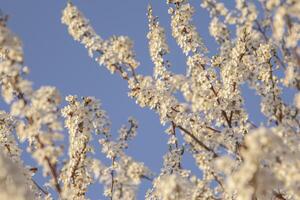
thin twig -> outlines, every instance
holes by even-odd
[[[32,179],[32,181],[38,189],[44,193],[46,195],[50,194],[46,191],[40,186],[39,185],[36,181]]]
[[[113,157],[112,159],[112,163],[111,178],[111,191],[110,189],[111,193],[111,198],[109,199],[113,200],[113,196],[114,186],[114,173],[113,166],[114,168],[115,157]]]
[[[214,158],[215,157],[218,157],[218,154],[214,152],[215,151],[211,149],[201,141],[194,135],[191,132],[179,125],[175,126],[177,127],[192,138],[193,140],[206,150],[212,153],[213,153]]]

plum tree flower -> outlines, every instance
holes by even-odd
[[[0,198],[3,199],[10,199],[12,198],[18,200],[23,200],[36,198],[33,192],[30,188],[27,187],[27,181],[26,177],[22,174],[22,168],[15,163],[8,157],[4,156],[1,152],[0,157],[0,165],[1,169],[0,178],[1,182],[0,183],[1,187],[0,188]]]
[[[171,2],[174,3],[178,3],[178,5],[175,9],[171,8],[170,7],[169,12],[171,15],[171,20],[172,34],[173,36],[176,40],[178,44],[182,49],[187,56],[189,52],[196,52],[197,50],[201,50],[205,52],[207,51],[207,50],[203,43],[201,38],[196,30],[196,27],[190,22],[192,18],[193,12],[194,14],[194,9],[189,3],[185,4],[182,4],[178,2]]]
[[[211,34],[220,45],[220,52],[211,58],[205,55],[206,49],[195,27],[191,22],[194,9],[187,1],[167,1],[170,7],[172,35],[187,57],[187,72],[185,76],[175,74],[167,70],[164,55],[170,51],[166,43],[164,30],[159,24],[158,19],[152,15],[152,7],[148,7],[149,31],[148,35],[150,56],[154,64],[154,77],[139,75],[133,72],[131,77],[125,78],[129,85],[129,95],[142,107],[149,107],[159,114],[162,124],[173,124],[167,132],[171,134],[167,145],[177,145],[165,157],[165,167],[161,174],[154,182],[154,187],[149,191],[147,199],[195,199],[201,197],[207,199],[215,199],[221,197],[225,199],[235,198],[239,199],[268,198],[290,196],[297,198],[297,194],[282,184],[266,184],[272,170],[268,168],[261,172],[254,172],[260,174],[260,182],[255,183],[257,188],[253,190],[253,183],[246,183],[252,186],[240,184],[236,185],[239,181],[234,178],[246,178],[246,170],[239,175],[238,166],[248,166],[243,149],[253,134],[250,130],[256,127],[250,120],[244,105],[241,88],[247,82],[261,97],[261,112],[268,118],[269,122],[278,127],[277,131],[286,129],[290,131],[289,138],[299,132],[298,96],[295,97],[295,106],[286,104],[281,97],[283,89],[280,80],[273,71],[278,70],[278,63],[286,72],[285,85],[298,88],[295,74],[299,71],[297,67],[299,57],[299,53],[288,53],[288,49],[295,45],[288,43],[279,45],[270,35],[278,38],[280,28],[285,25],[276,25],[279,29],[271,33],[267,32],[272,23],[265,23],[269,20],[276,22],[277,15],[285,16],[287,9],[296,10],[297,4],[292,1],[280,7],[285,11],[270,12],[275,8],[281,5],[277,2],[261,1],[263,7],[269,14],[262,18],[258,17],[257,5],[241,0],[236,1],[236,9],[228,10],[222,2],[208,0],[202,2],[201,6],[209,11],[212,18],[209,29]],[[189,187],[183,187],[187,182],[175,181],[176,192],[165,187],[166,183],[160,184],[160,180],[166,180],[171,186],[178,175],[172,173],[181,174],[181,156],[177,138],[175,134],[176,129],[180,130],[186,143],[203,175],[203,179],[196,179],[200,182]],[[215,168],[213,163],[218,159],[223,159],[220,153],[221,149],[231,156],[235,167],[230,170],[221,169],[228,172],[235,169],[236,173],[226,174],[226,176]],[[297,42],[296,30],[297,22],[290,18],[290,30]],[[173,94],[178,91],[182,92],[186,102],[180,102]],[[230,25],[235,25],[236,38],[232,38]],[[187,188],[195,188],[195,194],[191,191],[185,193]],[[267,158],[263,158],[262,162],[257,163],[258,166],[263,165]],[[217,187],[208,186],[212,182],[217,182]],[[229,180],[230,185],[225,185],[225,180]],[[290,63],[286,69],[285,63]],[[275,143],[271,148],[276,149]],[[249,159],[255,158],[252,154]],[[280,37],[284,34],[281,30]],[[284,57],[280,56],[284,51]],[[124,61],[122,65],[128,65]],[[260,153],[260,149],[254,148]],[[284,147],[283,143],[278,146]],[[216,71],[215,67],[221,69]]]
[[[0,82],[2,99],[11,107],[9,111],[0,111],[0,199],[42,199],[85,200],[90,186],[96,184],[103,186],[103,196],[112,200],[133,200],[138,198],[139,186],[145,181],[150,181],[151,185],[144,198],[148,200],[197,200],[202,199],[217,200],[221,199],[230,200],[300,199],[300,46],[300,2],[296,0],[259,0],[255,1],[235,0],[235,7],[228,9],[226,1],[212,0],[202,0],[200,6],[208,11],[211,20],[207,29],[219,48],[209,53],[204,41],[201,37],[193,20],[196,9],[188,0],[167,0],[171,35],[186,57],[186,73],[178,74],[172,71],[172,64],[167,58],[167,54],[172,50],[168,44],[168,37],[166,29],[162,27],[151,6],[147,9],[148,23],[148,31],[147,35],[150,57],[153,63],[153,75],[143,75],[138,72],[140,63],[136,57],[132,40],[126,36],[111,36],[107,40],[98,35],[87,18],[73,3],[68,2],[62,13],[61,22],[66,25],[69,34],[86,48],[89,54],[99,65],[103,65],[113,74],[118,74],[128,84],[128,96],[134,100],[139,107],[151,109],[157,114],[162,125],[166,127],[168,149],[163,158],[162,166],[158,174],[153,173],[143,162],[137,161],[126,151],[137,134],[138,124],[136,118],[130,117],[127,124],[120,127],[117,137],[111,131],[111,123],[99,100],[89,96],[80,98],[74,94],[66,96],[67,105],[61,107],[61,96],[57,88],[50,86],[45,86],[35,89],[31,81],[26,79],[29,69],[25,64],[21,40],[6,26],[7,17],[0,16],[0,49],[6,52],[4,57],[0,61]],[[266,120],[262,120],[259,126],[255,125],[246,105],[247,100],[243,94],[245,88],[253,89],[260,98],[259,108]],[[24,142],[27,152],[36,162],[36,166],[30,166],[22,160],[22,149],[18,142]],[[185,165],[184,158],[187,154],[192,158],[200,173],[195,173]],[[35,172],[41,168],[45,181],[42,185],[35,182]],[[292,101],[285,100],[292,94]]]

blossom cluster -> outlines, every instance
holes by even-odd
[[[199,50],[206,52],[206,48],[203,43],[201,38],[196,30],[196,26],[191,23],[193,12],[194,14],[194,8],[188,3],[186,4],[180,4],[178,7],[174,8],[169,8],[169,11],[168,11],[171,15],[171,20],[172,34],[173,36],[176,40],[178,44],[186,55],[190,52],[195,52]]]
[[[37,89],[32,87],[32,82],[26,79],[29,69],[24,64],[23,50],[20,39],[7,28],[5,22],[0,17],[0,49],[7,49],[6,57],[0,63],[0,78],[1,94],[5,102],[10,105],[10,111],[0,111],[0,199],[52,199],[56,197],[65,200],[73,199],[81,200],[88,199],[87,194],[90,185],[99,183],[104,187],[103,195],[110,199],[135,200],[142,181],[148,181],[152,183],[145,196],[146,200],[175,200],[222,199],[229,200],[300,199],[300,77],[300,49],[299,45],[300,33],[300,2],[296,0],[261,0],[257,1],[235,0],[235,8],[227,9],[226,1],[212,0],[202,0],[201,7],[207,10],[211,19],[208,29],[210,34],[216,41],[219,46],[216,53],[209,54],[192,18],[196,10],[188,0],[166,0],[169,7],[171,35],[186,57],[186,73],[180,74],[172,73],[171,62],[165,58],[170,51],[165,30],[161,25],[158,17],[154,16],[152,6],[148,6],[148,31],[147,35],[150,57],[153,63],[153,75],[142,75],[137,72],[139,64],[135,56],[133,43],[128,36],[113,36],[105,40],[96,33],[88,19],[83,15],[75,5],[69,2],[63,11],[61,21],[66,25],[70,35],[87,48],[89,55],[111,72],[119,74],[128,84],[128,95],[141,107],[149,108],[158,114],[161,124],[166,127],[168,150],[163,157],[162,169],[156,175],[143,163],[137,161],[125,152],[137,134],[138,122],[130,116],[128,124],[121,126],[116,137],[111,132],[111,124],[99,101],[93,97],[79,97],[72,95],[65,97],[68,104],[61,109],[61,96],[57,88],[50,86],[43,86]],[[256,126],[247,106],[243,88],[253,89],[260,98],[259,109],[266,119]],[[18,144],[23,141],[27,151],[36,162],[37,166],[28,166],[22,160],[22,151]],[[196,174],[187,168],[183,158],[188,154],[192,157],[201,174]],[[42,186],[35,181],[35,172],[40,169],[47,180]],[[295,95],[293,101],[287,101],[284,95],[291,94]],[[96,152],[104,154],[103,159],[99,159]],[[64,137],[64,127],[69,133]],[[64,155],[64,149],[68,149],[68,155]],[[68,145],[63,144],[66,137]]]
[[[278,1],[260,1],[264,15],[260,17],[257,4],[243,0],[236,0],[236,8],[229,10],[222,2],[215,0],[203,0],[201,6],[209,11],[212,20],[209,27],[210,33],[220,45],[219,52],[210,58],[201,38],[196,30],[196,26],[192,24],[192,16],[195,11],[194,7],[185,0],[168,0],[171,23],[172,35],[183,52],[187,57],[187,75],[175,74],[167,68],[172,64],[163,57],[169,50],[164,29],[160,25],[157,17],[153,17],[153,11],[150,5],[148,9],[149,31],[147,35],[149,42],[149,52],[154,65],[154,72],[153,77],[140,75],[135,72],[125,78],[128,82],[129,88],[129,95],[142,107],[148,107],[158,113],[162,124],[169,125],[167,132],[169,136],[168,144],[170,149],[164,158],[164,165],[159,176],[154,179],[153,186],[146,195],[147,199],[267,199],[273,198],[290,199],[298,199],[297,189],[298,181],[298,161],[294,156],[298,155],[299,111],[299,93],[295,95],[295,104],[285,103],[282,97],[287,87],[292,87],[299,90],[299,71],[300,57],[298,44],[299,2],[291,0],[285,3]],[[265,126],[275,126],[272,130],[262,128],[255,131],[257,127],[251,120],[246,110],[242,87],[246,84],[261,97],[260,109],[267,119]],[[182,168],[181,157],[184,152],[190,152],[203,175],[200,179],[194,176],[189,171]],[[289,178],[280,175],[287,170],[287,165],[293,169]],[[177,129],[181,132],[184,141],[183,145],[179,144]],[[184,101],[180,101],[176,96],[177,91],[183,94]],[[282,70],[286,73],[284,78],[280,78],[278,70]],[[266,150],[261,144],[262,140],[269,145]],[[129,63],[124,62],[117,64],[131,67]],[[109,158],[114,158],[115,153],[110,152]],[[101,62],[105,65],[109,67],[109,63]],[[269,131],[271,135],[265,135]]]
[[[33,90],[31,82],[23,77],[29,72],[28,68],[23,66],[23,51],[21,43],[18,37],[13,34],[5,25],[0,25],[0,31],[4,34],[1,34],[1,46],[9,49],[8,58],[0,63],[0,77],[2,96],[6,103],[11,104],[11,110],[10,114],[15,117],[18,123],[16,123],[15,130],[21,142],[28,141],[29,143],[27,150],[42,168],[44,176],[51,175],[50,185],[54,185],[59,191],[57,176],[56,165],[62,152],[62,148],[56,144],[57,141],[62,139],[58,105],[60,102],[60,96],[56,88],[48,86],[44,86],[39,89]]]
[[[135,56],[132,50],[133,45],[131,40],[127,37],[123,36],[118,37],[114,36],[109,39],[104,41],[100,36],[96,34],[89,22],[76,7],[72,3],[68,3],[66,8],[64,9],[62,19],[62,23],[67,25],[69,33],[73,36],[73,38],[83,44],[88,50],[90,56],[92,57],[96,54],[101,54],[96,57],[96,61],[100,64],[105,64],[111,73],[118,71],[125,79],[127,76],[127,70],[131,70],[138,67],[139,63],[135,58]],[[124,70],[122,66],[125,64],[129,66]]]
[[[136,199],[138,187],[141,183],[143,178],[150,179],[151,173],[149,169],[142,163],[136,161],[131,157],[127,155],[124,151],[128,148],[128,142],[134,138],[137,134],[136,130],[138,126],[137,121],[133,118],[128,118],[129,126],[123,125],[119,130],[119,137],[115,140],[109,135],[105,135],[105,137],[99,140],[99,142],[102,148],[102,153],[104,153],[107,158],[111,160],[111,165],[107,166],[101,163],[97,162],[96,163],[94,172],[100,183],[104,184],[104,195],[113,199]]]

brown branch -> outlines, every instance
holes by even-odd
[[[114,186],[114,170],[112,169],[112,170],[111,173],[111,198],[109,199],[113,200],[113,196]],[[114,156],[112,159],[112,167],[113,169],[114,166],[115,158]]]
[[[275,198],[277,198],[274,200],[286,200],[286,199],[282,193],[278,192],[273,191],[275,192],[273,192]]]
[[[208,75],[206,75],[206,79],[208,80],[210,85],[210,89],[211,89],[214,95],[217,99],[216,100],[219,106],[220,104],[221,106],[220,98],[219,100],[218,92],[217,92],[212,84],[210,79]],[[221,112],[226,121],[229,128],[232,128],[231,122],[228,117],[226,112],[223,110],[221,110]],[[205,70],[205,66],[203,65],[201,65],[202,69]]]
[[[214,152],[215,151],[211,149],[201,141],[194,135],[191,132],[179,125],[175,126],[177,127],[192,138],[193,140],[206,150],[212,153],[213,153],[213,157],[215,158],[218,157],[218,154]]]
[[[201,146],[208,151],[212,153],[214,157],[218,157],[217,153],[216,153],[202,142],[190,132],[181,126],[176,125],[175,122],[172,121],[174,120],[170,120],[171,123],[174,123],[174,125],[180,129],[187,134]],[[120,73],[122,78],[125,80],[129,81],[129,77],[125,77],[122,75],[123,71],[124,70],[120,67],[122,66],[115,66],[118,72],[119,71]],[[133,76],[137,84],[138,83],[139,83],[134,69],[131,65],[127,64],[131,70]],[[231,122],[229,121],[225,111],[224,112],[225,118],[229,126],[230,128],[231,126]],[[215,129],[207,126],[206,128],[215,132],[216,132],[220,133],[221,131]],[[217,95],[217,94],[212,85],[211,84],[211,89],[212,89],[215,95]],[[103,54],[103,51],[101,50],[96,50],[101,54]],[[174,111],[179,112],[175,108],[171,107]],[[113,179],[113,170],[112,172],[112,181]],[[113,189],[113,182],[112,185],[111,192]],[[219,99],[217,99],[217,100],[220,105]],[[207,77],[208,79],[210,78],[208,77]]]
[[[221,133],[221,131],[216,129],[209,126],[205,126],[204,128],[206,128],[217,133]],[[173,107],[171,107],[172,110],[178,113],[179,111],[180,113],[180,111]],[[195,122],[195,120],[193,119],[188,119],[192,122]]]
[[[258,128],[259,127],[252,122],[253,121],[248,120],[248,121],[254,128]]]
[[[48,166],[50,170],[52,178],[54,179],[54,186],[60,197],[61,192],[61,188],[59,184],[57,171],[56,170],[56,166],[51,164],[49,157],[45,156],[44,159],[45,159]],[[14,89],[16,92],[16,96],[18,99],[23,101],[25,105],[28,105],[29,103],[28,101],[25,97],[23,93],[21,92],[20,88],[16,87]],[[37,142],[40,146],[42,148],[46,147],[45,146],[42,142],[39,137],[39,135],[37,135],[33,138],[35,138]],[[32,118],[26,116],[25,118],[28,122],[30,124],[34,123],[33,122]],[[18,79],[15,79],[16,84],[18,81]]]
[[[230,129],[231,128],[232,128],[231,122],[226,113],[223,109],[221,112],[225,119]]]
[[[49,193],[46,191],[40,186],[38,184],[32,177],[31,179],[32,181],[36,187],[40,190],[46,195]],[[10,156],[14,156],[12,153],[10,148],[8,144],[3,145],[5,146],[8,151],[8,152]],[[37,168],[33,168],[29,169],[30,171],[35,172],[37,171]]]
[[[56,166],[51,164],[49,157],[45,156],[44,158],[50,170],[51,175],[54,180],[54,186],[60,197],[61,191],[61,190],[58,179],[58,175],[56,171]],[[25,105],[29,105],[29,101],[25,98],[25,95],[21,92],[20,88],[16,87],[16,85],[18,82],[18,76],[16,76],[10,81],[14,81],[14,84],[12,84],[13,88],[14,91],[15,89],[16,96],[18,99],[23,101]],[[37,143],[39,144],[41,148],[44,148],[45,146],[42,142],[39,137],[39,135],[37,135],[33,138],[35,138]],[[25,119],[27,120],[28,124],[32,124],[33,123],[33,119],[30,117],[26,116]]]
[[[132,75],[134,78],[137,84],[138,82],[138,80],[134,69],[130,64],[129,66],[131,70],[132,74]]]
[[[75,173],[80,162],[82,157],[80,155],[84,153],[86,149],[87,145],[87,142],[85,142],[83,147],[81,151],[82,152],[78,152],[78,151],[74,154],[78,154],[78,158],[75,163],[71,172],[70,178],[71,178],[74,184],[75,180]]]
[[[173,134],[176,138],[176,126],[174,122],[173,121],[171,122],[172,126],[172,136]],[[176,149],[178,149],[178,143],[176,139],[175,144]]]
[[[61,192],[61,188],[58,180],[58,175],[56,170],[56,166],[52,164],[48,156],[44,156],[44,160],[45,159],[48,166],[50,170],[51,175],[54,180],[54,186],[60,197]],[[35,138],[37,142],[40,146],[43,149],[45,146],[42,142],[39,137],[39,135],[36,135]]]
[[[114,66],[118,72],[119,72],[121,77],[125,80],[129,81],[129,77],[126,75],[124,75],[124,72],[121,66],[115,65]]]
[[[225,189],[222,183],[214,172],[212,172],[212,174],[217,183],[221,186],[222,190],[225,191]]]
[[[50,194],[42,188],[36,181],[32,179],[32,181],[38,189],[46,195]]]
[[[267,36],[265,31],[263,30],[262,29],[262,28],[259,22],[257,21],[259,20],[255,20],[255,22],[257,26],[256,30],[261,33],[265,41],[265,42],[269,42],[269,40]],[[286,69],[286,67],[284,63],[281,59],[277,54],[277,51],[275,51],[274,55],[273,55],[276,60],[280,65],[283,69]]]

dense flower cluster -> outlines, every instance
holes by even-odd
[[[0,198],[3,199],[10,199],[21,200],[34,199],[35,197],[34,193],[28,187],[27,182],[28,182],[26,178],[22,173],[22,168],[15,163],[8,157],[7,157],[1,153],[0,154],[0,166],[1,170],[0,177]]]
[[[99,63],[100,64],[104,64],[110,69],[111,73],[114,73],[120,65],[124,64],[128,65],[133,69],[137,68],[138,64],[139,65],[138,61],[135,60],[133,51],[132,50],[133,45],[131,41],[128,37],[122,36],[118,37],[113,37],[111,38],[107,41],[105,41],[103,49],[103,55],[101,56],[97,59]],[[123,74],[123,76],[128,76],[124,74]],[[125,73],[127,72],[122,72]]]
[[[91,169],[89,169],[89,163],[92,161],[87,157],[87,153],[92,151],[92,148],[89,143],[92,137],[92,133],[95,131],[104,131],[100,129],[102,129],[105,125],[107,123],[105,113],[100,109],[100,105],[98,101],[91,97],[83,98],[82,102],[78,101],[76,96],[67,96],[66,99],[68,101],[69,105],[62,109],[62,114],[65,118],[65,125],[68,129],[70,134],[69,139],[70,143],[69,148],[69,159],[62,170],[60,177],[64,185],[62,196],[63,199],[85,199],[85,195],[88,186],[92,183],[93,179],[91,173]]]
[[[47,188],[51,188],[55,190],[60,199],[86,199],[87,187],[96,181],[105,182],[103,176],[96,175],[104,171],[94,163],[102,163],[94,157],[87,157],[88,153],[93,153],[94,149],[91,143],[93,133],[105,136],[99,141],[102,146],[102,152],[108,156],[113,154],[114,163],[105,169],[109,174],[110,183],[105,186],[110,193],[106,192],[107,196],[116,196],[123,195],[125,199],[135,199],[135,195],[142,178],[150,175],[150,171],[141,163],[137,162],[122,151],[128,147],[127,141],[131,139],[136,135],[137,123],[134,118],[129,119],[130,127],[122,126],[118,142],[113,142],[110,133],[110,123],[105,112],[101,109],[99,101],[92,97],[84,97],[80,102],[76,96],[67,96],[66,99],[69,105],[60,110],[61,98],[57,88],[49,86],[43,86],[36,90],[32,89],[31,82],[24,78],[29,71],[27,67],[23,67],[23,60],[22,47],[18,38],[11,33],[7,27],[1,24],[0,29],[3,32],[0,45],[10,49],[11,54],[0,64],[0,75],[2,96],[11,107],[10,114],[0,111],[0,145],[4,160],[1,155],[1,169],[4,175],[0,182],[1,186],[1,199],[53,199],[53,195]],[[41,167],[44,176],[52,178],[41,187],[32,178],[37,167],[24,166],[21,156],[21,151],[13,133],[16,133],[20,142],[28,141],[28,146],[27,150]],[[61,117],[65,117],[65,126],[69,131],[69,161],[62,162],[63,147],[59,142],[63,139]],[[126,43],[126,38],[120,38],[120,45],[114,48],[119,48]],[[123,55],[122,62],[128,59],[128,55]],[[122,184],[125,180],[129,182],[126,186]]]
[[[35,91],[31,86],[31,82],[26,79],[22,76],[28,73],[28,68],[23,66],[23,51],[20,40],[5,26],[1,24],[0,29],[3,34],[1,34],[1,46],[9,49],[9,53],[7,59],[0,63],[0,79],[2,91],[2,95],[6,103],[11,104],[11,114],[19,121],[16,124],[16,131],[19,138],[22,142],[28,141],[29,145],[27,149],[42,168],[44,176],[51,175],[50,185],[55,185],[58,190],[59,190],[56,167],[60,155],[62,151],[61,147],[56,145],[56,141],[62,138],[60,131],[61,127],[59,119],[59,112],[58,105],[60,102],[60,97],[58,91],[53,87],[45,86]]]
[[[94,52],[101,49],[103,44],[103,40],[96,34],[94,30],[89,24],[88,20],[85,19],[82,15],[77,9],[77,8],[70,3],[69,3],[63,12],[62,23],[68,24],[68,30],[70,35],[77,41],[81,42],[88,50],[90,56],[93,56]]]
[[[298,161],[294,156],[298,155],[297,142],[291,143],[292,139],[298,141],[299,125],[299,93],[295,97],[295,105],[289,105],[282,100],[283,87],[294,87],[299,90],[299,58],[298,37],[299,3],[292,0],[282,4],[278,1],[260,1],[266,15],[259,16],[256,4],[241,0],[236,0],[236,9],[228,10],[223,3],[215,0],[203,0],[201,6],[208,10],[212,19],[209,29],[210,33],[220,45],[219,53],[211,58],[205,55],[206,49],[195,27],[191,22],[194,9],[187,1],[180,1],[167,1],[170,7],[172,35],[187,57],[187,71],[186,76],[172,73],[167,67],[171,64],[162,57],[169,51],[166,41],[165,31],[160,25],[157,18],[152,15],[152,7],[148,7],[149,31],[148,35],[150,56],[154,64],[154,77],[144,76],[133,73],[131,77],[127,78],[130,90],[129,95],[142,107],[149,107],[159,114],[162,124],[171,124],[168,130],[170,151],[164,158],[164,166],[159,176],[153,180],[153,188],[147,194],[147,199],[254,199],[279,198],[286,199],[291,198],[298,199],[297,189]],[[268,153],[260,146],[253,147],[253,152],[249,149],[261,139],[254,139],[262,130],[250,131],[257,126],[252,123],[245,108],[241,86],[246,83],[261,96],[261,111],[268,119],[268,125],[275,125],[269,142]],[[203,178],[197,178],[182,168],[181,159],[184,147],[194,156],[197,165],[203,174]],[[288,167],[284,163],[291,163],[293,177],[284,179],[279,173],[286,171]],[[180,130],[186,143],[180,148],[175,131]],[[174,94],[179,91],[183,94],[186,102],[180,102]],[[276,70],[285,69],[286,78],[280,79]],[[282,161],[281,156],[288,160],[287,152],[291,144],[293,148],[289,153],[293,161]],[[235,29],[229,28],[229,25],[234,25]],[[276,143],[272,140],[283,141]],[[129,66],[125,61],[123,65]],[[227,157],[220,156],[225,153]]]
[[[95,53],[100,54],[95,60],[101,64],[105,64],[111,73],[117,71],[121,74],[123,78],[128,78],[126,70],[132,70],[139,66],[139,62],[135,60],[135,56],[132,50],[132,41],[128,37],[122,36],[118,37],[114,36],[109,39],[110,40],[103,41],[100,36],[97,35],[94,30],[91,26],[88,21],[75,6],[70,3],[68,3],[66,8],[64,9],[62,19],[62,23],[68,25],[68,30],[70,34],[74,37],[74,39],[82,43],[88,50],[90,56],[93,57]],[[128,65],[128,68],[124,69],[122,65]]]
[[[165,30],[153,14],[152,6],[148,6],[148,22],[149,30],[147,35],[150,56],[154,66],[153,76],[143,76],[136,71],[139,64],[133,50],[133,43],[127,36],[113,36],[106,40],[102,39],[75,5],[68,3],[62,14],[62,23],[66,25],[71,36],[86,47],[90,56],[113,73],[117,73],[128,83],[129,95],[141,107],[148,107],[158,114],[161,124],[167,126],[168,149],[163,158],[163,164],[159,174],[155,175],[141,162],[136,161],[126,153],[129,143],[137,134],[138,122],[133,118],[128,118],[128,124],[120,127],[118,137],[114,137],[110,130],[110,122],[98,100],[93,97],[66,96],[68,105],[60,109],[61,98],[57,88],[49,86],[43,86],[38,89],[34,89],[31,82],[25,78],[29,71],[23,64],[23,52],[21,42],[6,26],[4,21],[0,16],[0,49],[7,49],[5,57],[0,63],[0,75],[1,93],[5,102],[10,105],[10,112],[0,111],[0,199],[49,199],[56,198],[85,200],[89,185],[99,182],[104,186],[104,196],[111,199],[136,200],[138,189],[143,180],[152,181],[152,186],[147,192],[145,198],[149,200],[177,200],[222,199],[229,200],[300,199],[300,46],[300,2],[296,0],[262,0],[256,1],[236,0],[235,8],[229,9],[220,0],[201,0],[201,7],[208,11],[211,18],[208,30],[220,47],[215,55],[210,56],[191,19],[196,9],[186,0],[167,0],[171,22],[172,35],[178,45],[186,56],[186,74],[177,74],[171,71],[171,63],[164,57],[170,51]],[[267,120],[261,122],[260,127],[254,124],[246,108],[243,91],[246,87],[253,89],[260,98],[260,110]],[[48,182],[41,186],[34,181],[34,173],[38,168],[24,165],[18,141],[27,141],[27,150],[37,162],[45,177],[50,177]],[[186,154],[190,154],[201,172],[200,176],[185,168],[182,157]],[[63,161],[63,134],[62,117],[69,133],[68,138],[69,143],[67,160]],[[97,150],[93,139],[99,141],[100,150],[106,160],[100,160],[95,154]],[[286,102],[283,97],[288,93],[293,93],[294,101]]]
[[[198,50],[206,51],[206,48],[203,43],[201,38],[196,30],[196,27],[191,23],[193,12],[194,14],[194,8],[188,3],[186,4],[179,4],[175,9],[170,7],[169,12],[171,15],[171,20],[172,34],[173,36],[176,40],[178,44],[182,49],[187,56],[189,52],[195,52]]]
[[[152,6],[149,6],[148,9],[149,30],[147,37],[149,40],[149,48],[150,56],[155,66],[154,70],[154,74],[155,78],[161,77],[166,79],[170,77],[169,73],[171,73],[166,70],[166,66],[168,63],[164,60],[163,55],[167,54],[169,52],[169,48],[166,42],[165,32],[163,28],[160,25],[157,18],[153,16]]]
[[[227,175],[229,175],[228,184],[229,193],[237,197],[237,199],[250,200],[255,196],[259,199],[272,199],[274,194],[278,194],[284,191],[284,198],[292,197],[299,200],[300,174],[299,168],[300,162],[298,155],[299,153],[299,147],[291,146],[290,141],[285,141],[285,135],[287,135],[291,138],[296,136],[291,132],[287,133],[288,130],[281,129],[282,127],[272,129],[260,128],[254,131],[246,137],[244,147],[241,152],[242,157],[244,161],[239,167],[233,166],[233,163],[228,163],[227,158],[222,158],[217,162],[218,168],[222,170],[227,169]]]
[[[21,150],[18,146],[16,139],[13,134],[15,127],[15,120],[8,114],[3,111],[0,111],[0,141],[1,159],[2,165],[1,170],[3,171],[1,180],[12,179],[16,185],[10,187],[9,182],[7,183],[1,182],[1,189],[3,189],[1,192],[1,199],[5,199],[11,195],[15,195],[14,198],[17,199],[25,199],[29,196],[33,197],[34,194],[38,200],[42,196],[36,187],[34,180],[31,179],[32,174],[30,171],[29,167],[24,166],[23,162],[21,158]],[[20,190],[14,191],[16,187],[20,187]],[[4,166],[6,162],[10,163],[6,166]],[[9,172],[5,170],[13,170]],[[16,177],[10,177],[14,175]]]
[[[113,199],[126,199],[130,200],[136,199],[137,190],[142,178],[150,179],[151,174],[149,169],[142,163],[137,162],[132,158],[124,153],[124,150],[128,148],[128,142],[136,136],[136,130],[138,126],[136,120],[132,118],[128,118],[129,126],[122,126],[119,130],[119,136],[117,140],[112,139],[111,135],[104,135],[106,136],[98,141],[102,147],[102,151],[111,162],[111,166],[106,166],[98,162],[95,163],[95,173],[100,182],[104,184],[104,195]]]

